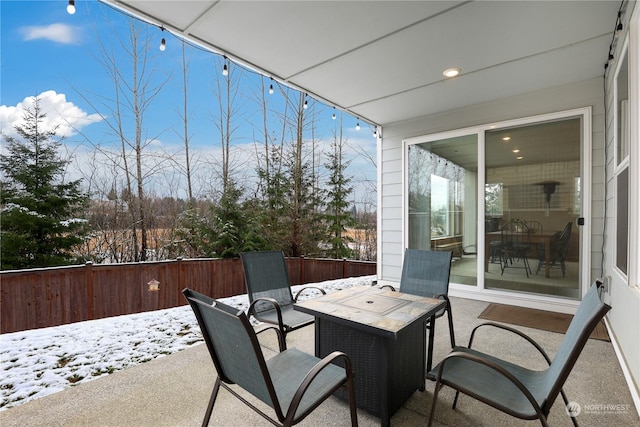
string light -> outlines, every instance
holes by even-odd
[[[222,71],[223,76],[228,76],[229,72],[230,62],[226,55],[223,56],[225,62]],[[68,0],[67,11],[70,14],[74,14],[76,10],[74,0]],[[210,53],[211,52],[189,41],[190,40],[183,39],[188,45],[194,48]],[[163,36],[159,49],[162,51],[166,50],[166,40]],[[270,77],[271,81],[269,88],[269,94],[273,94],[274,90],[273,77]],[[382,130],[376,127],[373,132],[374,136],[381,136]],[[308,93],[304,93],[305,101],[303,106],[306,110],[308,107]],[[333,107],[332,119],[336,120],[337,117],[335,104]],[[147,24],[156,26],[158,25],[137,18],[138,20]],[[359,131],[360,127],[359,119],[358,117],[355,129]],[[164,31],[165,30],[162,26],[160,30]]]
[[[617,16],[617,22],[614,34],[614,38],[618,38],[622,33],[623,28],[622,19],[622,10],[619,10]]]
[[[69,0],[66,10],[67,10],[68,14],[72,15],[75,14],[76,10],[75,5],[75,1],[73,0]]]
[[[227,58],[228,57],[224,56],[224,60],[225,62],[223,67],[222,74],[223,76],[227,76],[228,75]]]
[[[609,67],[615,63],[615,58],[613,54],[616,43],[618,39],[622,33],[624,27],[622,22],[623,8],[626,2],[623,0],[619,8],[617,15],[616,21],[612,38],[609,48],[608,58],[604,65],[605,75]]]
[[[166,41],[164,37],[162,37],[160,47],[159,45],[159,50],[164,52],[166,49]],[[161,29],[162,33],[164,33],[164,29],[162,26]]]

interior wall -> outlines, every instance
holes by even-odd
[[[579,245],[582,228],[577,226],[577,218],[581,216],[580,212],[575,210],[575,187],[574,178],[580,175],[580,160],[573,161],[546,163],[539,165],[526,165],[492,168],[487,170],[486,183],[501,183],[505,186],[503,206],[505,214],[501,219],[506,220],[517,218],[529,221],[536,221],[540,223],[545,231],[561,231],[569,221],[573,223],[567,259],[576,263],[579,259]],[[549,213],[545,212],[546,198],[540,187],[531,186],[532,177],[541,177],[537,180],[544,181],[548,177],[552,177],[558,184],[551,196]]]

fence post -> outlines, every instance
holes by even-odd
[[[87,296],[87,314],[88,320],[94,320],[94,291],[93,284],[94,280],[93,273],[93,262],[88,260],[85,264],[85,277]]]
[[[347,270],[347,259],[345,258],[343,258],[342,269],[342,278],[343,280],[346,276]]]
[[[180,292],[185,288],[184,283],[184,281],[182,269],[182,264],[183,258],[184,257],[180,256],[176,258],[178,271],[177,273],[178,275],[178,292]]]
[[[301,279],[299,283],[302,284],[306,284],[306,282],[305,278],[306,278],[305,266],[306,264],[305,257],[304,255],[300,257],[300,261],[301,265],[300,270],[300,279]]]

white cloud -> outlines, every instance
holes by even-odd
[[[39,96],[41,112],[47,114],[42,123],[45,129],[51,129],[57,126],[56,135],[60,137],[68,137],[90,124],[99,122],[103,119],[97,114],[89,114],[71,102],[67,101],[65,94],[59,94],[52,90],[42,92]],[[0,105],[0,130],[3,135],[15,137],[15,126],[23,124],[25,110],[33,107],[36,97],[29,96],[15,106]]]
[[[55,23],[44,26],[32,26],[22,27],[20,30],[25,41],[44,39],[64,44],[77,44],[81,40],[78,34],[79,28],[59,23]]]

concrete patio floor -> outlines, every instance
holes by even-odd
[[[196,426],[201,424],[216,374],[205,345],[198,345],[181,352],[157,359],[7,410],[0,412],[1,427],[26,426]],[[590,339],[564,387],[569,399],[581,405],[582,410],[578,418],[581,426],[615,427],[640,425],[640,420],[611,343]],[[451,409],[454,393],[445,386],[439,395],[435,426],[499,426],[540,425],[537,421],[516,420],[462,394],[455,411]],[[474,347],[535,368],[544,367],[540,357],[523,341],[512,335],[496,333],[477,335]],[[266,426],[270,423],[221,388],[214,410],[210,425],[223,426]],[[413,426],[426,425],[433,395],[434,383],[427,380],[425,392],[417,392],[396,412],[391,421],[393,426]],[[483,321],[478,316],[488,303],[457,298],[452,298],[456,338],[458,345],[466,345],[472,328]],[[302,422],[300,426],[346,426],[350,423],[348,404],[332,396]],[[552,358],[562,339],[562,335],[528,328],[519,328],[537,340]],[[313,353],[314,328],[310,326],[288,335],[288,345]],[[434,356],[434,364],[449,352],[447,322],[440,318],[437,323]],[[560,396],[552,409],[548,422],[553,426],[572,426]],[[277,345],[274,334],[262,334],[261,341],[266,358],[273,355]],[[358,410],[359,426],[380,426],[379,419],[363,411]],[[257,405],[270,414],[269,408],[258,401]]]

